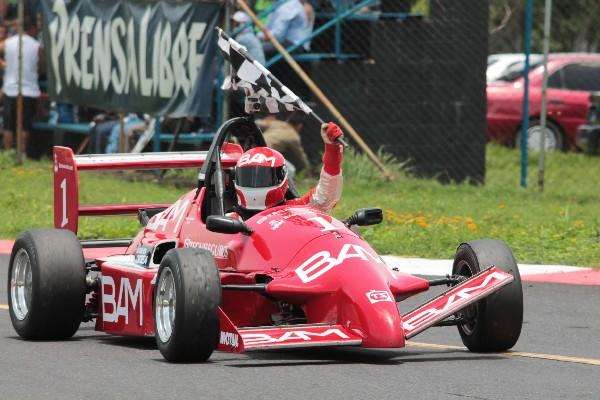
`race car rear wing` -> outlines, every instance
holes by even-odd
[[[54,226],[59,229],[68,229],[77,234],[78,226],[78,220],[80,216],[100,216],[135,215],[142,209],[164,208],[172,204],[159,204],[91,205],[79,206],[79,180],[78,171],[101,170],[107,171],[138,170],[145,170],[193,168],[201,167],[207,156],[207,151],[193,152],[139,153],[129,154],[100,154],[75,156],[71,148],[55,146],[53,151],[54,161]],[[221,164],[225,167],[234,167],[241,152],[241,147],[234,145],[222,146]]]

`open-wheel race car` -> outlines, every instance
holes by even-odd
[[[234,352],[313,346],[359,346],[369,348],[403,348],[406,341],[431,326],[457,326],[464,345],[472,351],[502,351],[513,347],[521,332],[523,309],[521,281],[515,259],[504,241],[478,240],[459,245],[451,276],[430,280],[400,272],[387,264],[360,235],[356,226],[381,223],[382,210],[364,208],[342,221],[307,205],[283,205],[264,210],[245,220],[230,214],[236,201],[233,183],[236,162],[247,148],[264,145],[263,135],[251,118],[237,118],[227,121],[216,134],[208,152],[155,153],[75,156],[70,148],[54,147],[54,229],[36,229],[23,232],[16,241],[10,259],[8,286],[10,315],[14,328],[22,338],[37,340],[70,338],[83,322],[95,320],[95,330],[117,335],[154,336],[160,352],[169,362],[206,361],[214,350]],[[78,170],[103,170],[189,168],[200,167],[198,186],[170,205],[152,204],[79,206]],[[143,229],[131,240],[79,240],[76,235],[80,216],[120,215],[137,214]],[[398,303],[435,285],[449,285],[449,290],[409,312],[400,313]],[[82,247],[123,247],[119,254],[85,260]],[[228,141],[235,135],[239,144]]]

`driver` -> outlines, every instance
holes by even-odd
[[[237,162],[235,170],[235,188],[238,200],[240,215],[245,219],[265,209],[283,204],[300,205],[309,205],[329,214],[341,197],[343,180],[341,166],[343,155],[343,147],[335,141],[343,136],[343,131],[335,124],[331,122],[321,125],[321,136],[325,144],[323,159],[323,165],[318,184],[302,197],[297,199],[286,200],[285,195],[288,188],[288,177],[284,157],[277,151],[267,147],[256,147],[245,152]]]

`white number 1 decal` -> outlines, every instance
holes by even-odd
[[[66,213],[66,178],[61,181],[60,187],[62,190],[62,215],[61,228],[62,228],[68,223],[68,219]]]
[[[319,216],[316,217],[310,218],[309,220],[315,221],[324,227],[321,231],[321,232],[330,231],[337,231],[341,229],[335,226],[325,219]]]

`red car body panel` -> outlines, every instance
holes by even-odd
[[[513,82],[496,82],[487,84],[487,130],[488,138],[502,143],[513,144],[522,121],[523,93],[524,78],[520,78]],[[574,146],[578,127],[586,122],[589,108],[591,104],[591,96],[589,92],[583,91],[553,88],[547,88],[547,118],[561,128],[567,146]],[[541,113],[541,96],[543,73],[543,69],[541,65],[529,73],[529,115],[531,119],[539,118]],[[548,76],[562,68],[566,65],[579,62],[583,63],[588,62],[600,63],[600,55],[558,55],[550,58],[548,62]]]
[[[223,290],[219,309],[220,329],[219,350],[238,352],[252,349],[346,345],[380,348],[404,347],[407,336],[397,302],[429,289],[429,280],[391,270],[364,239],[343,223],[314,207],[295,205],[285,205],[262,211],[245,221],[252,234],[225,234],[208,231],[206,225],[206,188],[189,191],[168,207],[153,215],[122,254],[97,258],[94,262],[99,274],[99,284],[88,298],[88,305],[97,310],[96,329],[111,334],[141,336],[154,336],[154,295],[160,259],[171,248],[202,248],[213,255],[219,270],[221,285],[264,285],[264,292]],[[74,156],[69,148],[55,148],[55,223],[57,228],[66,228],[76,231],[78,218],[85,208],[66,194],[78,194],[78,166],[84,164],[100,169],[118,164],[120,169],[167,167],[171,156],[149,157],[142,161],[128,155],[105,156],[96,158]],[[448,316],[434,315],[439,305],[465,306],[481,298],[472,293],[490,293],[505,285],[505,279],[489,280],[483,283],[476,279],[470,279],[457,286],[456,293],[446,294],[420,308],[419,315],[427,315],[428,326]],[[241,153],[237,145],[225,145],[222,156],[224,169],[228,173]],[[302,323],[286,323],[285,307],[293,305],[301,310]],[[113,205],[93,206],[97,214],[112,215],[115,209]],[[196,153],[184,156],[195,160],[192,166],[198,166],[207,154]],[[155,205],[124,205],[122,209],[150,208]]]

